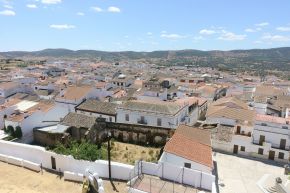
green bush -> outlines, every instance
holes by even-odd
[[[7,127],[7,133],[11,135],[11,136],[15,136],[15,134],[14,127],[10,125]]]
[[[18,138],[22,138],[23,134],[22,135],[22,130],[20,126],[17,126],[15,129],[14,137]]]
[[[57,143],[55,147],[51,150],[59,154],[68,155],[72,155],[75,159],[84,160],[94,161],[100,159],[107,160],[107,152],[106,148],[102,147],[99,149],[97,145],[89,143],[90,142],[85,141],[81,141],[80,143],[76,141],[69,141],[67,145],[66,146],[60,143]]]

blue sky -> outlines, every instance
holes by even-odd
[[[66,48],[75,50],[82,49],[91,49],[111,51],[129,50],[138,51],[145,51],[175,49],[227,50],[236,49],[265,48],[290,46],[290,0],[284,0],[0,0],[0,51],[23,50],[39,50],[47,48]]]

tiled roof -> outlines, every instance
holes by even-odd
[[[254,120],[256,112],[252,110],[241,109],[231,108],[223,106],[210,106],[210,108],[208,108],[208,110],[206,114],[206,117],[222,117],[236,120],[242,123],[245,122],[249,123],[247,124],[252,124]]]
[[[106,102],[96,101],[98,100],[92,99],[88,99],[77,107],[76,108],[77,110],[81,110],[93,112],[101,114],[114,115],[116,115],[116,112],[117,104]]]
[[[159,113],[163,114],[174,115],[179,112],[182,108],[180,105],[174,103],[159,101],[161,102],[155,102],[151,101],[150,103],[143,101],[139,101],[136,100],[132,101],[128,101],[121,105],[120,108],[130,110],[136,111],[140,111],[152,113]]]
[[[281,89],[277,88],[273,86],[269,86],[262,85],[258,86],[257,85],[255,92],[255,96],[260,95],[273,96],[277,96],[285,94],[283,93],[285,92]]]
[[[92,127],[95,123],[96,122],[96,118],[95,117],[91,117],[86,115],[74,113],[69,113],[68,115],[64,117],[60,124],[63,125],[69,126],[73,126],[79,128],[88,128],[88,129]]]
[[[203,129],[194,128],[189,126],[183,125],[178,125],[180,126],[176,129],[175,133],[178,133],[188,137],[189,139],[197,141],[200,143],[210,146],[211,146],[210,133],[209,131],[201,130]]]
[[[278,117],[267,115],[257,114],[255,121],[256,119],[256,121],[265,122],[275,123],[282,124],[287,124],[287,121],[289,124],[290,120],[290,119],[287,119],[282,117]]]
[[[15,82],[2,82],[4,83],[0,83],[0,88],[3,89],[11,89],[16,87],[20,85],[19,84]]]
[[[248,105],[242,101],[234,97],[225,97],[223,98],[222,98],[218,100],[211,104],[211,105],[220,106],[226,106],[230,108],[237,108],[248,109]]]
[[[203,165],[213,168],[212,151],[211,145],[206,143],[210,143],[210,133],[206,131],[201,130],[186,126],[179,126],[178,128],[172,137],[166,144],[164,150],[165,152],[173,154]]]
[[[83,98],[94,88],[87,86],[79,86],[81,87],[74,86],[70,86],[72,87],[68,87],[65,91],[64,94],[58,96],[57,98],[61,99],[72,100],[78,100]]]

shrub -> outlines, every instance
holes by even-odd
[[[106,148],[102,147],[99,149],[97,145],[89,143],[88,141],[82,141],[79,143],[76,141],[69,141],[66,147],[63,144],[59,143],[56,144],[55,148],[54,148],[51,150],[59,154],[68,155],[72,155],[75,159],[84,160],[94,161],[100,159],[107,159],[107,152]]]
[[[7,127],[7,133],[11,135],[11,136],[15,136],[15,134],[14,127],[10,125]]]
[[[20,126],[17,126],[15,129],[14,137],[18,138],[22,138],[23,134],[22,135],[22,130]]]

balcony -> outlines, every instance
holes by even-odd
[[[138,125],[139,124],[146,125],[148,124],[146,120],[139,119],[140,120],[137,120]]]

